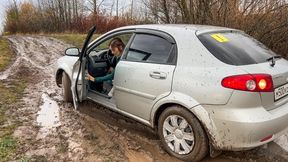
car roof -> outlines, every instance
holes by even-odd
[[[119,28],[117,28],[121,30],[130,29],[151,29],[163,31],[168,32],[180,30],[179,31],[187,30],[201,33],[203,33],[215,31],[222,31],[233,30],[237,30],[230,28],[217,26],[203,25],[185,24],[150,24],[146,25],[139,25],[127,26]]]

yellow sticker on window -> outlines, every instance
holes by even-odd
[[[217,41],[222,43],[229,42],[229,39],[224,36],[221,34],[212,34],[211,37],[215,39]]]

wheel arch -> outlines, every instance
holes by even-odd
[[[185,94],[178,92],[171,92],[169,95],[157,101],[154,105],[151,111],[150,118],[151,124],[153,128],[157,127],[157,125],[158,119],[162,112],[168,107],[174,105],[178,105],[188,109],[196,106],[200,104],[196,101],[196,100],[189,96]]]
[[[62,69],[58,69],[56,73],[55,80],[56,78],[56,83],[58,87],[61,87],[62,82],[62,78],[64,70]]]
[[[64,71],[68,76],[71,82],[72,74],[72,70],[73,69],[69,68],[69,65],[62,63],[63,64],[58,64],[58,69],[56,70],[55,77],[56,83],[58,87],[61,87],[62,81],[62,75]]]
[[[69,74],[69,70],[62,68],[58,68],[60,69],[57,69],[55,76],[57,86],[60,87],[61,87],[62,81],[63,72],[65,72],[68,76],[71,83],[71,74],[70,76],[71,72]]]
[[[182,107],[184,106],[171,102],[167,103],[166,103],[160,106],[156,111],[154,117],[152,126],[154,127],[152,128],[158,129],[158,120],[160,116],[166,108],[174,105],[177,106],[182,106]]]
[[[152,127],[157,130],[158,124],[158,120],[161,114],[167,107],[175,105],[176,106],[180,106],[188,110],[198,119],[206,134],[209,140],[210,146],[213,146],[213,148],[219,148],[219,144],[217,143],[218,135],[216,132],[216,127],[213,120],[211,118],[209,114],[202,105],[201,105],[195,100],[189,96],[182,94],[177,93],[175,94],[170,96],[170,95],[157,102],[153,107],[151,117],[152,115]]]

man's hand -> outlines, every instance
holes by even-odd
[[[85,79],[90,81],[95,82],[95,78],[90,75],[91,74],[86,74]]]

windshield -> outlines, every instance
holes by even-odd
[[[223,33],[207,33],[199,35],[198,37],[204,46],[218,59],[223,62],[227,64],[234,65],[245,65],[261,63],[266,62],[268,58],[277,55],[269,49],[264,45],[255,39],[244,33],[238,32],[225,32]]]

